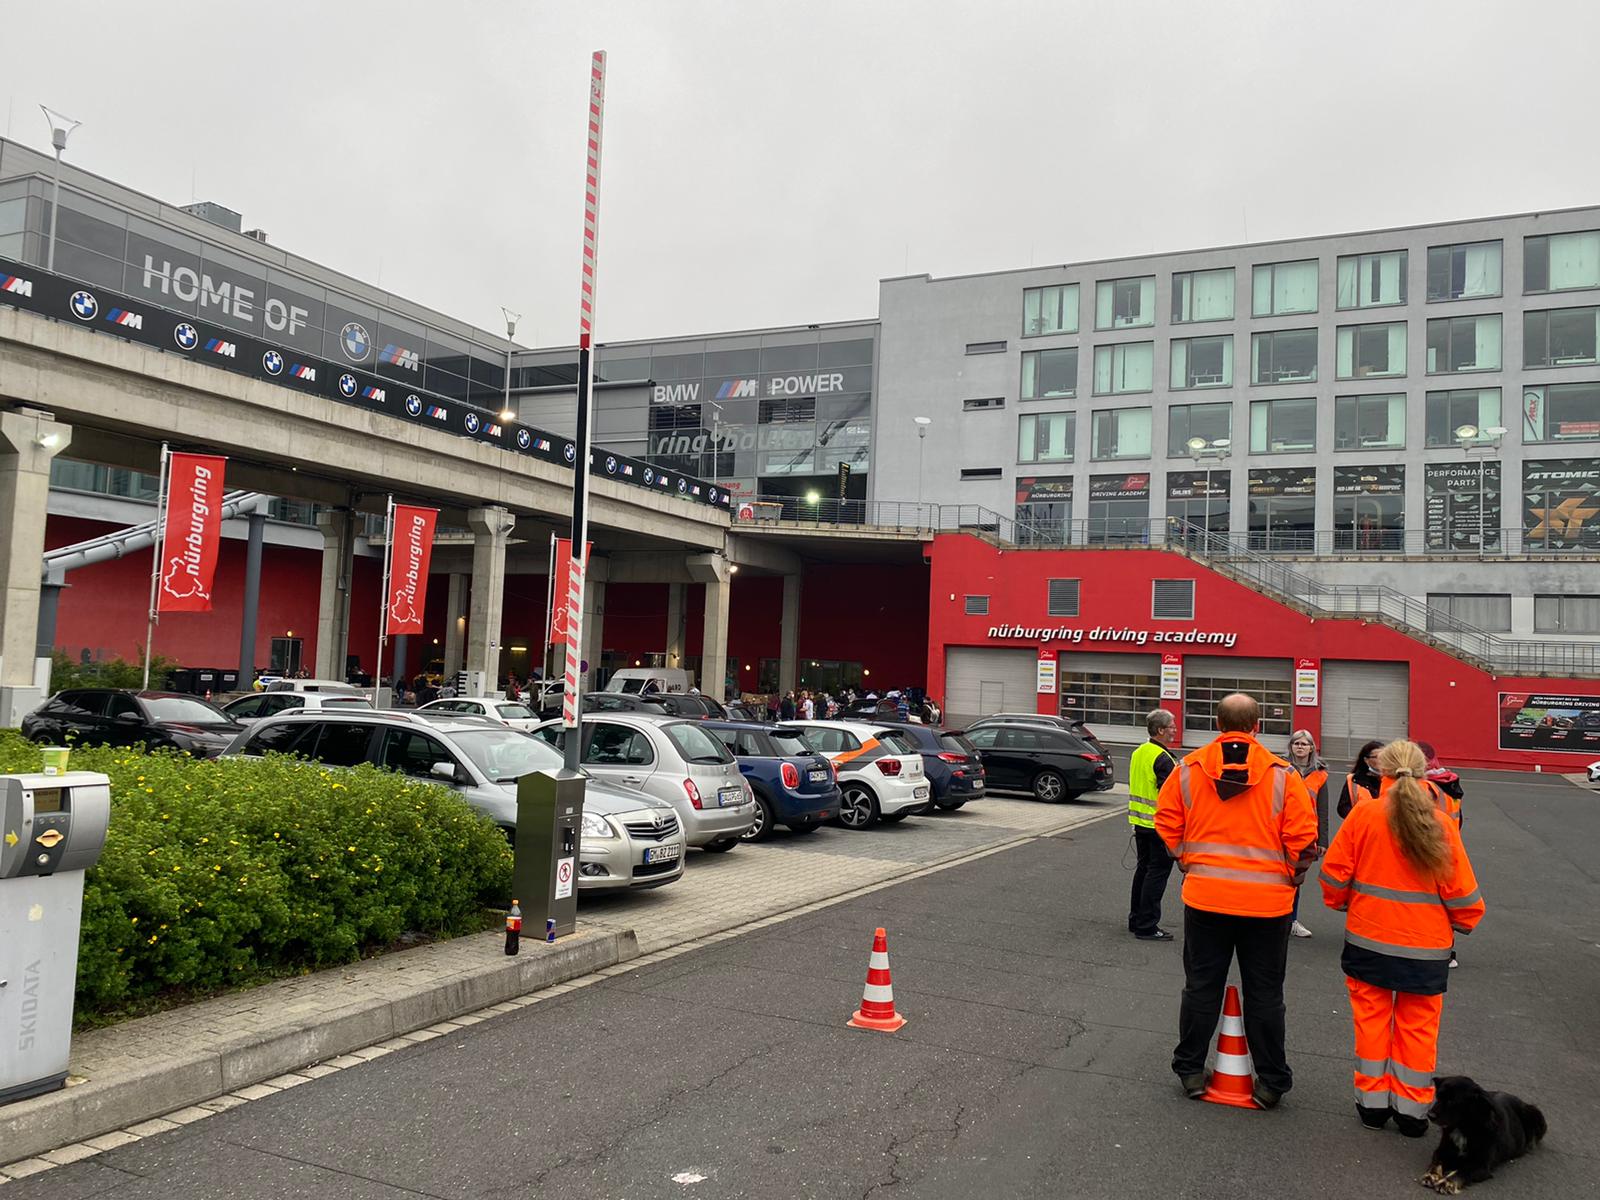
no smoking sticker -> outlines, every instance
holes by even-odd
[[[573,888],[574,858],[569,857],[558,860],[556,874],[554,898],[558,900],[571,897]]]

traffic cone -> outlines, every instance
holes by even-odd
[[[1256,1108],[1253,1098],[1253,1067],[1244,1030],[1238,987],[1229,983],[1226,991],[1222,1019],[1217,1041],[1217,1055],[1208,1088],[1202,1097],[1205,1101],[1247,1108]]]
[[[888,959],[885,928],[875,929],[874,941],[861,1006],[846,1023],[850,1026],[886,1032],[896,1031],[906,1024],[906,1019],[896,1014]]]

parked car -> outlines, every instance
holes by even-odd
[[[487,697],[459,697],[434,700],[420,706],[416,711],[420,713],[453,713],[482,716],[523,732],[529,732],[541,723],[541,718],[527,705],[521,702]]]
[[[895,822],[931,807],[931,788],[925,777],[922,755],[897,730],[878,724],[850,721],[814,721],[790,721],[784,727],[802,730],[807,744],[830,757],[837,771],[841,789],[840,822],[850,829],[867,829],[880,821]]]
[[[1588,782],[1593,783],[1600,784],[1600,759],[1587,766],[1587,776]]]
[[[899,722],[899,698],[861,699],[841,711],[841,718],[854,720]],[[937,704],[927,699],[913,702],[908,700],[908,717],[925,724],[938,724],[942,719],[942,711]]]
[[[1019,724],[1054,728],[1073,733],[1087,741],[1101,754],[1106,754],[1103,746],[1084,721],[1076,718],[1034,713],[996,713],[969,722],[966,728],[968,733],[975,729],[993,724]]]
[[[131,691],[107,688],[64,689],[25,717],[20,726],[25,737],[43,743],[127,746],[143,744],[151,748],[175,748],[199,757],[211,758],[220,754],[243,728],[215,705],[191,695],[158,691]]]
[[[991,788],[1029,790],[1041,801],[1054,802],[1068,800],[1089,792],[1108,790],[1115,784],[1114,771],[1110,758],[1095,744],[1076,733],[1048,726],[997,722],[967,729],[964,737],[981,752]]]
[[[255,694],[237,699],[223,706],[222,711],[235,722],[245,724],[292,709],[301,708],[313,709],[372,710],[373,706],[365,696],[351,689],[349,693],[311,691],[307,692],[273,691]]]
[[[957,810],[970,800],[982,798],[986,788],[986,772],[979,750],[959,731],[946,731],[924,724],[895,722],[883,724],[894,729],[920,752],[935,808],[947,811]]]
[[[726,719],[726,711],[719,702],[699,694],[654,692],[647,694],[639,694],[603,691],[586,693],[583,698],[583,712],[633,712],[664,715],[693,720]]]
[[[765,840],[780,823],[798,833],[811,833],[824,822],[839,817],[840,790],[836,771],[828,757],[809,748],[800,729],[769,726],[756,722],[708,721],[704,726],[735,754],[742,775],[753,791],[757,806],[755,821],[743,837],[747,842]]]
[[[648,795],[671,804],[680,817],[688,844],[719,853],[735,847],[757,818],[753,792],[742,776],[733,754],[699,722],[634,712],[586,713],[581,726],[584,747],[580,760],[586,773],[615,787]],[[539,725],[533,735],[557,747],[565,747],[565,732],[559,720]]]
[[[268,684],[265,690],[270,693],[283,692],[314,692],[366,697],[366,693],[362,689],[344,681],[310,678],[279,678]]]
[[[668,715],[667,709],[657,696],[646,697],[635,694],[606,692],[589,692],[582,696],[582,707],[584,714],[625,712],[642,713],[663,716]],[[560,711],[560,696],[556,702],[556,712]]]
[[[644,667],[640,668],[623,668],[613,672],[606,684],[606,691],[639,694],[654,692],[688,693],[694,684],[693,674],[680,668]]]
[[[549,745],[486,717],[462,714],[385,711],[372,712],[299,709],[258,720],[228,746],[227,756],[250,756],[273,752],[294,754],[335,767],[353,767],[366,762],[455,789],[468,804],[489,816],[515,843],[518,778],[534,771],[560,769],[563,760]],[[586,787],[579,851],[578,887],[583,891],[657,887],[675,881],[683,872],[685,844],[680,822],[671,806],[593,778]]]
[[[727,720],[749,722],[760,724],[766,724],[770,721],[764,706],[738,701],[724,706]]]

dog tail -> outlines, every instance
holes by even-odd
[[[1520,1101],[1521,1117],[1526,1131],[1531,1142],[1540,1142],[1547,1133],[1547,1123],[1541,1110],[1536,1106]]]

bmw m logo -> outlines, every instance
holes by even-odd
[[[651,485],[654,481],[654,473],[652,468],[647,467],[644,472],[643,478],[646,485]]]
[[[525,450],[529,448],[532,440],[529,431],[525,429],[519,429],[516,434],[516,441],[519,448]]]
[[[181,349],[188,350],[194,349],[199,341],[198,331],[190,323],[179,323],[174,330],[174,340]]]
[[[340,376],[338,386],[340,393],[347,398],[353,398],[358,390],[358,384],[356,378],[348,372]]]
[[[474,433],[478,432],[480,425],[480,419],[476,413],[470,412],[465,415],[465,426],[468,433]]]
[[[96,299],[90,292],[81,290],[75,292],[70,299],[70,306],[75,316],[84,321],[92,320],[98,312],[98,304]]]
[[[608,474],[615,474],[618,464],[616,457],[613,455],[608,455],[605,461],[605,469]]]
[[[371,350],[371,339],[365,327],[357,322],[349,322],[344,325],[341,331],[340,345],[347,358],[354,362],[363,362]]]
[[[263,369],[269,374],[275,376],[279,375],[283,369],[284,362],[280,353],[274,350],[270,350],[263,354],[262,361]]]
[[[421,415],[423,406],[422,402],[418,396],[414,394],[408,394],[405,401],[406,411],[413,417]]]
[[[576,458],[576,450],[574,444],[568,442],[564,447],[563,453],[565,460],[569,463],[574,463]]]

